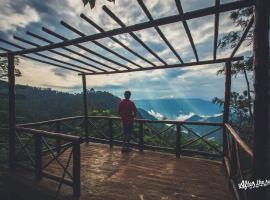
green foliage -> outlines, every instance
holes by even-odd
[[[0,79],[7,79],[8,73],[7,59],[2,57],[0,57]],[[19,77],[20,76],[22,75],[20,71],[21,70],[15,69],[15,76]],[[19,61],[19,59],[15,57],[15,65],[18,65]]]
[[[247,7],[249,8],[245,8],[234,11],[231,12],[230,17],[232,20],[235,26],[240,26],[243,31],[246,28],[251,17],[253,12],[253,8],[251,7]],[[234,48],[237,44],[239,41],[242,34],[242,32],[240,31],[231,31],[220,39],[218,43],[218,46],[221,48],[229,47],[230,48]],[[252,27],[249,31],[245,40],[248,41],[248,45],[250,45],[252,43],[253,37],[253,30]]]
[[[234,126],[232,127],[236,128],[243,138],[246,141],[250,144],[252,140],[252,124],[250,123],[249,104],[249,100],[248,93],[246,90],[241,93],[233,92],[231,92],[230,105],[229,110],[230,108],[230,123]],[[224,100],[216,97],[214,98],[213,98],[212,102],[220,106],[223,106],[224,102]],[[253,103],[253,98],[252,101]]]
[[[89,4],[91,9],[93,9],[95,7],[96,1],[97,0],[82,0],[85,7],[89,2]],[[115,3],[115,0],[107,0],[107,1]]]

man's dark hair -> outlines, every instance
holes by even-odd
[[[125,99],[130,99],[131,93],[130,91],[125,91],[124,93]]]

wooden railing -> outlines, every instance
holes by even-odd
[[[222,157],[222,146],[217,143],[213,144],[213,140],[209,138],[214,133],[218,134],[221,139],[222,135],[221,131],[223,126],[222,123],[193,122],[189,122],[172,120],[155,120],[135,119],[134,131],[131,143],[132,146],[142,151],[145,149],[174,152],[179,159],[181,154],[186,155],[198,155],[212,157]],[[86,123],[83,116],[78,116],[74,117],[71,117],[26,124],[19,124],[23,127],[29,127],[52,130],[52,128],[60,132],[74,135],[75,134],[86,140],[94,142],[108,143],[111,147],[114,145],[121,145],[123,142],[123,137],[121,125],[121,121],[119,117],[97,116],[89,116]],[[197,133],[196,130],[201,126],[207,126],[211,129],[207,134]],[[84,134],[84,127],[87,123],[89,134]],[[59,152],[60,145],[60,141],[58,141],[56,147]],[[196,145],[201,147],[196,150]],[[202,148],[207,147],[204,151]],[[77,124],[73,122],[77,120]],[[197,145],[199,141],[201,144]]]
[[[44,177],[51,179],[60,183],[59,184],[55,196],[57,197],[61,188],[62,184],[65,184],[72,187],[74,196],[80,196],[80,137],[71,135],[64,134],[56,132],[52,132],[19,126],[16,126],[16,144],[15,166],[18,167],[22,167],[29,170],[33,170],[35,173],[35,177],[36,181],[40,181]],[[58,164],[61,168],[63,172],[60,176],[55,175],[46,170],[52,163]],[[58,158],[70,147],[72,148],[69,153],[68,158],[65,164]],[[62,149],[53,148],[55,139],[57,141],[66,141],[65,145],[62,146]],[[72,172],[69,172],[68,168],[72,164]],[[68,175],[70,179],[66,179],[66,175]],[[49,159],[50,155],[53,158]],[[73,163],[70,163],[72,159]],[[42,163],[45,161],[47,163]]]
[[[226,141],[227,145],[224,157],[224,161],[228,174],[230,178],[230,182],[236,195],[236,199],[242,199],[246,200],[251,199],[251,190],[240,189],[238,185],[239,184],[244,180],[252,180],[251,175],[253,156],[253,152],[251,148],[239,137],[239,135],[229,124],[225,123],[224,125],[224,129],[226,132]]]

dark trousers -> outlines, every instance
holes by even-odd
[[[124,146],[130,147],[129,146],[130,140],[132,135],[133,129],[133,122],[129,122],[131,123],[122,123],[123,130],[124,140]]]

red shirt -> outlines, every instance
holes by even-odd
[[[134,120],[134,118],[136,114],[137,110],[135,105],[132,101],[125,99],[123,100],[119,103],[119,105],[118,110],[119,114],[121,117],[123,123],[132,123]]]

